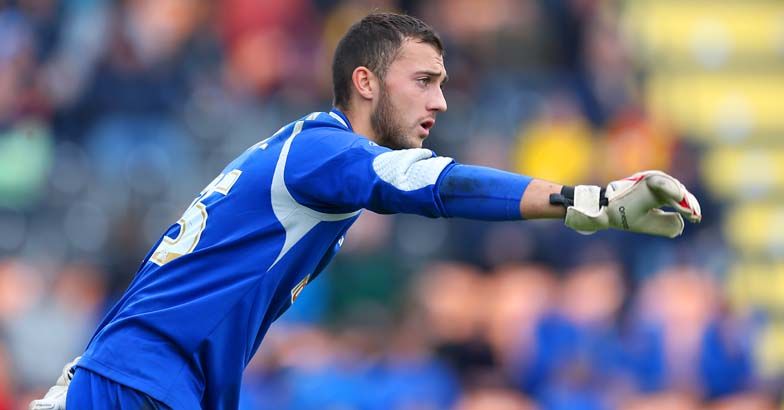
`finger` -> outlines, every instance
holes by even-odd
[[[594,233],[599,230],[607,228],[606,214],[602,212],[597,215],[589,215],[580,211],[576,207],[572,206],[567,209],[564,224],[582,234],[587,235]]]
[[[653,174],[646,181],[651,190],[664,201],[663,205],[671,206],[690,222],[695,223],[699,223],[702,219],[700,206],[695,196],[688,191],[677,179],[665,174]]]
[[[679,213],[671,212],[666,212],[659,209],[653,209],[639,218],[632,229],[637,232],[672,238],[679,236],[682,232],[685,226],[683,219]]]
[[[681,188],[684,194],[683,198],[677,203],[672,206],[692,223],[700,223],[702,218],[700,204],[694,195],[689,192],[682,184]]]
[[[646,183],[653,193],[668,204],[671,202],[679,202],[683,197],[678,181],[674,178],[668,175],[661,173],[656,173],[651,175],[646,179]]]

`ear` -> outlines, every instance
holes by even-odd
[[[361,98],[367,100],[372,100],[375,96],[375,94],[378,89],[378,79],[367,67],[359,66],[352,72],[352,80],[354,88]]]

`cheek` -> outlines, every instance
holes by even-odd
[[[390,84],[388,91],[388,101],[395,115],[397,124],[404,127],[414,127],[419,125],[419,119],[423,110],[425,110],[426,100],[426,93],[414,84]]]
[[[406,118],[410,106],[410,102],[403,93],[398,93],[396,94],[388,95],[387,103],[390,107],[392,112],[400,119],[402,118]]]
[[[416,89],[412,89],[403,94],[398,104],[399,112],[404,115],[406,121],[413,121],[420,117],[420,112],[425,108],[426,95],[422,90]]]

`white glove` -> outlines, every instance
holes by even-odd
[[[81,355],[65,365],[62,372],[55,385],[51,387],[42,399],[32,401],[29,406],[29,410],[65,410],[66,406],[66,397],[69,385],[73,377],[75,369],[75,366],[81,357]]]
[[[606,189],[607,206],[601,205],[600,186],[576,186],[574,194],[574,205],[567,208],[565,225],[584,234],[590,234],[599,230],[611,228],[672,238],[680,235],[684,227],[683,217],[693,223],[699,223],[701,219],[700,205],[695,197],[676,179],[660,171],[642,171],[622,180],[611,182]],[[666,212],[660,209],[663,205],[674,208],[677,212]]]

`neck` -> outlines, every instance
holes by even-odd
[[[349,107],[341,110],[346,116],[351,124],[353,131],[357,134],[361,135],[378,144],[379,142],[371,124],[370,118],[372,114],[370,106],[364,106],[362,107]]]

